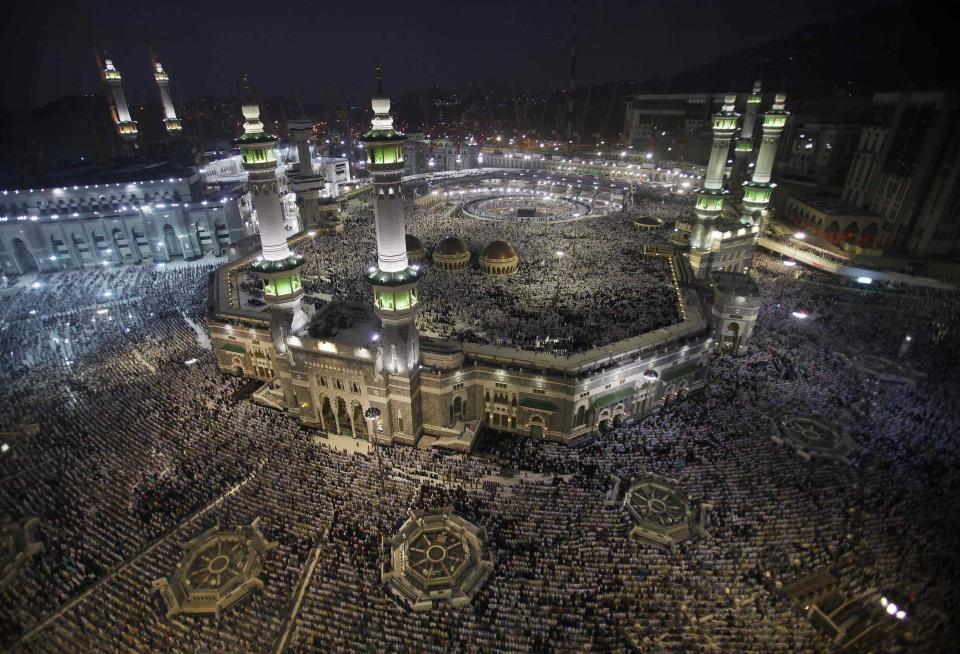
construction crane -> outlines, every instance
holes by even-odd
[[[623,71],[621,65],[621,72],[614,84],[614,88],[612,92],[605,117],[601,129],[601,133],[605,139],[610,140],[610,134],[608,133],[609,125],[612,115],[615,103],[618,97],[620,86],[620,77],[622,77]]]
[[[576,140],[574,144],[574,151],[581,145],[583,136],[585,134],[586,120],[592,96],[593,82],[589,86],[582,110],[580,119],[576,135]]]

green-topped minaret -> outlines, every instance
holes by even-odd
[[[287,241],[279,190],[276,150],[278,143],[277,137],[266,133],[260,118],[260,109],[254,97],[249,80],[245,74],[242,110],[245,119],[244,133],[235,141],[241,153],[243,167],[248,173],[248,186],[258,223],[263,255],[254,266],[264,284],[263,291],[265,300],[271,308],[279,309],[291,319],[275,334],[274,343],[280,353],[285,351],[285,337],[304,326],[306,318],[301,306],[303,293],[301,273],[304,262],[303,258],[290,252]]]
[[[728,154],[731,140],[738,126],[739,114],[734,111],[736,96],[728,93],[725,98],[721,111],[713,115],[713,141],[704,186],[697,193],[695,208],[696,217],[690,240],[690,263],[698,277],[703,277],[709,268],[709,258],[716,219],[721,215],[725,198],[727,192],[724,188],[724,178]]]
[[[735,139],[734,154],[735,160],[730,182],[730,191],[738,197],[743,193],[742,185],[748,176],[748,164],[753,154],[755,138],[754,128],[758,111],[762,102],[761,83],[758,79],[754,84],[751,92],[746,98],[742,129]]]
[[[751,180],[743,185],[743,221],[756,225],[760,223],[769,204],[775,185],[771,183],[772,171],[779,139],[785,129],[789,114],[785,109],[786,94],[781,92],[776,95],[771,109],[763,115],[762,126],[762,140]]]
[[[378,406],[388,427],[374,438],[414,444],[422,431],[419,398],[419,339],[415,323],[418,306],[418,284],[421,274],[419,266],[410,266],[407,257],[404,210],[404,202],[401,192],[401,177],[404,165],[403,148],[406,137],[394,128],[390,110],[390,99],[383,93],[381,65],[377,64],[377,90],[372,100],[373,117],[371,129],[363,135],[362,140],[367,156],[367,167],[373,182],[375,221],[378,263],[367,271],[372,290],[374,308],[383,326],[377,347],[376,368],[386,381],[383,406]]]

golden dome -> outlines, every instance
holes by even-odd
[[[511,274],[517,271],[519,260],[515,250],[509,243],[501,240],[495,240],[488,244],[481,252],[479,256],[479,264],[482,271],[489,274],[502,275]]]
[[[423,250],[425,249],[423,245],[419,238],[411,234],[406,234],[405,239],[406,249],[408,253],[410,252]]]
[[[463,241],[455,237],[451,236],[442,240],[433,251],[433,264],[443,270],[461,270],[469,267],[470,257],[470,253]]]
[[[411,234],[406,234],[405,239],[407,258],[410,263],[419,263],[425,258],[426,250],[420,239]]]
[[[437,246],[433,254],[439,254],[445,256],[455,256],[468,253],[468,249],[464,242],[453,235],[442,240]]]
[[[508,243],[502,240],[496,240],[489,243],[480,253],[481,258],[492,261],[507,261],[517,258],[517,254],[512,246]]]

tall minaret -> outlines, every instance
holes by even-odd
[[[699,277],[705,276],[709,266],[708,262],[715,220],[721,215],[725,196],[727,192],[723,187],[727,158],[732,137],[736,130],[739,116],[734,110],[736,95],[727,94],[721,111],[713,116],[713,141],[704,186],[698,191],[695,208],[696,218],[690,240],[691,249],[690,258],[691,266]]]
[[[248,78],[244,76],[244,98],[241,109],[245,119],[244,133],[235,141],[241,152],[243,167],[248,173],[248,187],[257,217],[263,256],[254,267],[264,283],[264,298],[270,307],[274,309],[271,330],[275,347],[278,353],[286,353],[286,337],[306,324],[306,317],[300,304],[302,296],[301,271],[304,261],[302,257],[292,254],[287,243],[279,191],[276,152],[279,139],[266,133],[260,118],[260,109],[254,97]]]
[[[311,159],[310,146],[310,142],[309,138],[313,128],[313,123],[307,119],[288,120],[288,130],[290,134],[290,140],[296,147],[298,154],[298,161],[296,169],[299,174],[305,176],[313,175],[314,172]]]
[[[781,92],[776,95],[771,109],[764,114],[762,124],[762,139],[751,181],[744,185],[743,212],[743,220],[758,226],[768,206],[775,185],[770,182],[779,139],[785,128],[789,114],[785,110],[786,94]]]
[[[418,281],[421,275],[419,267],[409,265],[406,252],[404,205],[400,186],[403,167],[403,146],[406,136],[394,129],[390,113],[390,100],[383,92],[380,64],[377,68],[377,91],[372,100],[373,117],[372,127],[362,138],[373,183],[377,255],[377,265],[368,270],[375,310],[383,325],[377,348],[376,369],[385,379],[384,397],[371,397],[371,403],[382,413],[374,438],[410,444],[415,443],[421,432],[419,393],[419,340],[415,322],[418,305]]]
[[[327,232],[341,232],[344,226],[338,215],[338,204],[334,198],[339,194],[336,180],[327,180],[323,169],[315,170],[312,164],[309,139],[313,129],[313,122],[302,117],[299,119],[287,121],[291,142],[297,147],[299,161],[286,172],[287,188],[295,194],[297,211],[299,215],[299,230],[305,230]],[[328,190],[326,197],[322,194],[324,190]]]
[[[762,101],[761,90],[761,83],[758,79],[754,84],[752,91],[748,96],[746,102],[746,109],[740,134],[736,139],[734,151],[735,162],[730,182],[730,190],[735,194],[739,195],[742,191],[741,187],[747,176],[748,164],[753,152],[754,144],[754,127],[758,108]]]
[[[99,53],[97,53],[98,66],[100,70],[101,78],[109,89],[112,100],[114,121],[119,135],[128,142],[134,142],[138,136],[138,130],[137,123],[132,119],[122,87],[122,78],[120,73],[114,66],[112,60],[106,59],[101,65]]]
[[[177,118],[169,87],[169,75],[165,72],[161,63],[158,59],[152,45],[148,43],[148,49],[154,76],[158,87],[161,100],[164,111],[164,126],[169,136],[174,137],[179,136],[182,132],[182,126],[181,121]]]

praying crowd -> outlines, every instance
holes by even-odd
[[[676,291],[668,258],[642,255],[644,245],[667,242],[660,232],[636,233],[631,222],[634,215],[653,215],[671,223],[689,206],[686,200],[659,194],[652,198],[640,197],[634,207],[611,215],[563,224],[478,220],[462,216],[455,206],[408,207],[405,227],[426,245],[428,261],[435,245],[451,235],[462,239],[471,253],[472,265],[464,270],[444,271],[425,262],[426,271],[419,285],[420,308],[417,323],[422,334],[562,354],[579,352],[679,322]],[[349,209],[343,233],[305,243],[302,250],[307,262],[303,274],[307,290],[354,301],[369,301],[369,286],[364,274],[375,263],[374,216],[372,202],[358,202]],[[519,269],[509,276],[486,275],[476,264],[479,252],[493,240],[505,240],[517,251]]]
[[[960,521],[957,468],[960,439],[960,301],[956,293],[908,288],[851,287],[820,271],[785,267],[779,257],[758,252],[753,268],[764,302],[745,358],[714,357],[703,392],[610,430],[579,449],[527,438],[502,438],[470,455],[378,445],[367,455],[340,450],[286,415],[233,397],[244,381],[222,375],[202,329],[209,266],[106,268],[44,275],[0,303],[0,413],[3,431],[36,422],[38,434],[17,438],[0,457],[0,517],[4,522],[38,518],[37,536],[44,547],[0,589],[0,648],[20,652],[258,653],[285,652],[721,652],[783,654],[831,652],[834,646],[777,588],[827,565],[843,568],[843,590],[890,589],[908,597],[910,616],[880,651],[956,652],[960,577],[954,544]],[[474,251],[497,237],[509,241],[520,255],[521,271],[502,280],[475,271],[429,271],[421,284],[421,330],[559,351],[574,350],[677,319],[667,262],[638,254],[646,236],[632,231],[627,214],[540,231],[517,231],[418,208],[408,216],[408,230],[430,246],[455,233]],[[487,532],[495,569],[467,607],[416,613],[381,588],[382,545],[414,510],[449,506]],[[171,619],[151,582],[174,572],[186,542],[215,525],[230,530],[258,519],[265,537],[279,545],[264,557],[263,585],[217,617],[183,614]],[[705,534],[668,551],[630,538],[630,515],[609,501],[613,474],[627,481],[651,472],[670,477],[708,509]],[[372,208],[360,202],[348,215],[345,232],[307,249],[308,277],[336,296],[365,300],[361,257],[373,250]],[[863,449],[850,465],[805,459],[770,440],[768,415],[819,414],[841,426]],[[886,382],[846,362],[856,351],[897,359],[906,333],[913,338],[904,358],[919,374],[911,383]],[[676,219],[678,208],[650,197],[629,210]]]

